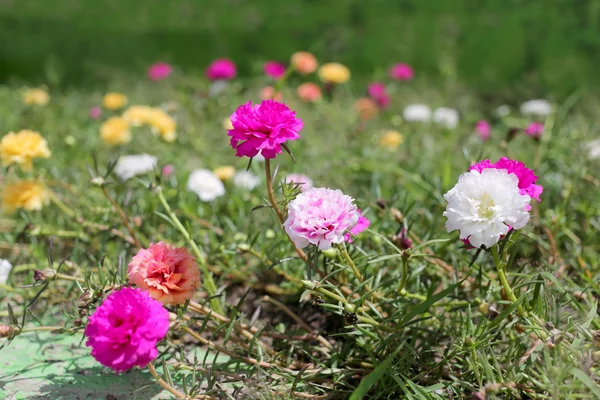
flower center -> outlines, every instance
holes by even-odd
[[[494,208],[495,204],[492,198],[486,193],[479,199],[479,203],[477,206],[477,212],[480,217],[485,219],[489,219],[493,218],[494,214]]]

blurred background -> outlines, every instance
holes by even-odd
[[[227,0],[0,0],[0,81],[61,86],[101,86],[115,74],[143,75],[149,63],[166,61],[191,74],[201,74],[211,60],[218,57],[230,57],[237,63],[241,77],[257,73],[266,59],[287,61],[293,51],[310,50],[322,61],[337,61],[347,64],[358,82],[383,76],[392,63],[405,62],[413,65],[418,78],[431,81],[454,80],[468,85],[483,96],[507,95],[507,93],[564,97],[579,88],[596,88],[600,82],[597,67],[600,63],[600,1],[592,0]]]

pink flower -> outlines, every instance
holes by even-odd
[[[485,141],[486,140],[490,137],[491,132],[491,128],[489,123],[488,122],[484,120],[479,120],[481,121],[478,121],[475,127],[476,132],[478,133],[481,139]]]
[[[272,86],[266,86],[261,89],[259,95],[262,101],[263,100],[275,100],[279,102],[283,102],[283,93],[281,92],[277,92],[275,88]]]
[[[512,173],[516,175],[519,181],[518,185],[521,195],[527,195],[535,199],[539,202],[542,201],[540,197],[543,191],[543,186],[534,184],[538,178],[534,173],[534,171],[526,167],[524,163],[515,160],[511,160],[506,157],[501,157],[496,163],[492,163],[487,159],[470,166],[469,171],[474,170],[481,172],[485,169],[491,168],[496,169],[504,169],[510,174]]]
[[[128,266],[128,272],[129,282],[149,292],[152,297],[164,304],[182,304],[193,296],[195,290],[200,286],[200,275],[198,267],[194,259],[185,248],[178,248],[162,242],[150,244],[149,249],[141,249],[132,259]]]
[[[136,366],[143,367],[159,355],[156,346],[165,336],[169,327],[169,313],[159,302],[151,298],[149,294],[139,289],[129,288],[123,288],[110,294],[89,318],[89,322],[83,334],[88,337],[85,345],[92,348],[92,356],[101,364],[111,368],[116,372],[124,371]]]
[[[395,65],[389,70],[389,74],[392,79],[397,80],[411,80],[414,76],[414,71],[410,65],[402,63],[400,63]]]
[[[264,73],[268,76],[274,79],[279,79],[283,77],[285,75],[286,69],[285,65],[275,61],[268,61],[264,64],[263,69]]]
[[[91,108],[90,107],[89,114],[92,119],[98,119],[102,115],[102,111],[101,107],[97,106],[95,106]]]
[[[228,134],[232,148],[236,149],[236,157],[254,157],[260,152],[264,158],[274,158],[283,152],[281,146],[284,142],[295,140],[300,138],[299,132],[303,129],[303,123],[301,119],[295,117],[295,111],[291,111],[286,105],[273,100],[265,100],[253,106],[251,102],[239,106],[231,117],[233,129],[228,130]]]
[[[388,107],[391,101],[391,97],[387,94],[385,85],[382,83],[373,83],[368,86],[368,93],[372,100],[376,103],[378,107],[383,109]]]
[[[322,98],[322,94],[321,89],[317,84],[310,82],[306,82],[297,87],[297,94],[300,99],[304,102],[308,102],[309,103],[318,101]]]
[[[162,62],[158,62],[150,66],[147,72],[148,78],[154,81],[162,80],[166,78],[170,75],[172,71],[172,67],[167,63]]]
[[[534,122],[532,123],[531,123],[524,129],[524,133],[528,136],[535,138],[538,138],[542,136],[544,129],[544,123]]]
[[[167,177],[171,176],[174,172],[175,171],[175,167],[171,164],[166,164],[168,165],[163,166],[162,171],[162,176]]]
[[[218,80],[230,80],[235,78],[237,72],[235,64],[229,59],[222,58],[224,59],[216,59],[210,64],[206,70],[206,74],[207,78],[213,81]]]
[[[357,209],[359,216],[357,223],[354,225],[344,237],[344,241],[348,243],[352,243],[354,237],[355,237],[370,226],[371,222],[363,215],[361,210]]]
[[[304,192],[312,188],[313,188],[313,182],[310,178],[305,175],[299,174],[290,174],[285,177],[285,184],[289,184],[293,183],[299,185],[301,192]]]
[[[359,219],[360,215],[351,197],[343,194],[340,190],[334,190],[326,188],[313,188],[297,196],[288,206],[288,217],[283,226],[293,242],[299,248],[303,248],[311,244],[316,245],[321,250],[329,250],[333,244],[343,243],[346,231],[354,227]]]

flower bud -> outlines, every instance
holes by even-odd
[[[53,269],[47,268],[43,270],[34,270],[34,274],[33,277],[36,282],[40,282],[45,281],[48,279],[53,279],[56,274],[56,273]]]
[[[0,325],[0,338],[13,338],[15,335],[15,331],[14,327],[6,325]]]
[[[328,258],[333,259],[335,259],[339,253],[339,250],[336,248],[332,247],[331,249],[325,250],[322,251],[322,254]]]
[[[487,314],[490,307],[490,304],[486,302],[482,302],[478,307],[479,312],[483,314]]]

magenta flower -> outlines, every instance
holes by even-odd
[[[524,133],[528,136],[535,138],[538,138],[542,136],[544,129],[544,124],[539,122],[534,122],[530,124],[524,129]]]
[[[231,136],[230,144],[236,151],[236,157],[253,157],[260,153],[265,158],[271,159],[282,153],[282,144],[289,140],[295,140],[300,138],[299,132],[303,129],[303,123],[301,119],[295,117],[295,111],[290,110],[286,105],[273,100],[264,100],[259,104],[253,105],[249,102],[238,107],[231,117],[232,129],[228,130],[228,136]]]
[[[235,64],[229,59],[224,58],[214,60],[206,69],[206,77],[212,81],[221,80],[230,80],[235,78],[237,72]]]
[[[475,129],[478,134],[483,141],[487,140],[490,136],[491,132],[491,128],[490,124],[486,121],[485,120],[481,120],[476,123]]]
[[[89,322],[83,334],[88,337],[85,345],[92,348],[92,355],[99,363],[112,369],[116,372],[124,371],[136,366],[143,367],[158,356],[157,343],[165,337],[169,327],[169,313],[159,302],[151,298],[148,293],[139,289],[123,288],[110,294],[89,318]]]
[[[274,79],[279,79],[283,77],[285,75],[286,69],[285,65],[275,61],[268,61],[264,64],[263,69],[264,73],[268,76]]]
[[[491,168],[496,169],[504,169],[510,174],[512,173],[516,175],[519,181],[518,185],[521,195],[527,195],[535,199],[539,202],[542,201],[540,197],[543,191],[543,186],[534,184],[538,178],[534,173],[534,171],[526,167],[524,163],[515,160],[511,160],[506,157],[501,157],[496,163],[492,163],[487,159],[470,166],[469,171],[474,170],[481,172],[485,169]]]
[[[358,236],[358,235],[369,227],[371,223],[371,221],[365,217],[360,209],[357,209],[359,216],[357,223],[346,233],[344,237],[344,241],[348,243],[352,243],[354,237]]]
[[[290,183],[297,184],[299,187],[301,192],[304,192],[308,190],[313,188],[313,182],[308,176],[300,174],[290,174],[285,177],[285,183],[288,184],[292,184]]]
[[[97,106],[93,106],[95,107],[91,107],[89,111],[89,116],[93,119],[98,119],[102,115],[102,111],[101,107]]]
[[[303,248],[311,244],[316,245],[321,250],[329,250],[333,244],[343,243],[346,232],[355,226],[359,219],[360,215],[351,197],[343,194],[340,190],[334,190],[326,188],[313,188],[297,196],[288,206],[288,217],[283,225],[288,235],[298,248]]]
[[[391,97],[387,94],[385,85],[382,83],[373,83],[368,86],[368,93],[371,99],[376,103],[378,107],[383,109],[388,107],[391,101]]]
[[[174,165],[170,164],[166,164],[168,165],[164,165],[161,172],[163,177],[169,177],[175,172],[175,168]]]
[[[407,64],[400,63],[393,66],[389,71],[389,75],[392,79],[397,80],[411,80],[414,76],[414,72],[412,67]]]
[[[147,72],[148,78],[154,81],[162,80],[168,77],[172,72],[172,67],[167,63],[163,62],[159,62],[150,66]]]

